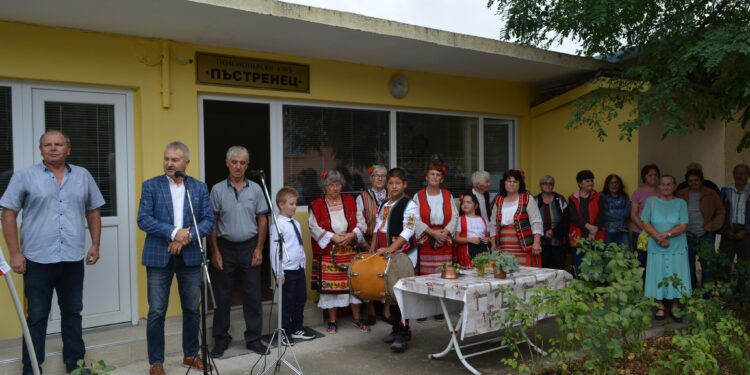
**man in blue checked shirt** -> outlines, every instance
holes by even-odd
[[[58,130],[50,130],[41,135],[39,148],[43,158],[43,162],[15,172],[1,200],[3,232],[9,251],[12,270],[24,276],[24,293],[28,302],[27,321],[39,366],[43,363],[45,355],[45,340],[53,292],[57,292],[61,316],[61,329],[63,345],[63,360],[68,373],[77,368],[77,361],[84,358],[85,348],[82,336],[82,323],[84,263],[92,265],[99,261],[100,253],[101,215],[100,208],[105,202],[91,174],[85,168],[65,163],[71,151],[70,139]],[[23,374],[33,374],[27,348],[23,342]],[[92,244],[89,250],[85,249],[85,227],[88,223]],[[17,217],[23,211],[20,247],[18,236]]]
[[[164,174],[151,178],[143,183],[138,215],[138,225],[146,234],[141,263],[147,268],[147,284],[149,309],[147,327],[147,346],[151,375],[164,375],[164,323],[172,280],[176,274],[183,315],[183,365],[201,371],[205,366],[198,354],[199,309],[201,284],[201,265],[202,259],[198,239],[207,236],[213,228],[214,220],[206,184],[183,174],[190,161],[190,151],[184,143],[176,141],[165,146],[163,162]],[[189,191],[198,227],[193,226],[191,211],[187,199]]]

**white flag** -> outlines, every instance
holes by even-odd
[[[0,250],[0,276],[2,276],[7,273],[11,270],[11,268],[6,262],[1,248]]]

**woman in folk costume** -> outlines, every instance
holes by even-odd
[[[369,249],[372,242],[374,228],[376,224],[378,209],[387,199],[386,180],[388,171],[383,165],[375,164],[367,168],[370,175],[371,188],[362,191],[356,198],[357,211],[361,213],[365,220],[367,228],[364,235],[364,243],[360,244],[361,248]],[[375,301],[370,301],[367,305],[368,316],[366,320],[368,325],[374,325],[376,322]],[[383,318],[388,322],[390,315],[389,308],[389,304],[383,304]]]
[[[336,317],[337,308],[351,305],[352,312],[354,319],[353,324],[363,332],[369,332],[369,326],[361,320],[360,307],[361,301],[350,294],[347,273],[348,268],[356,252],[354,245],[363,240],[363,234],[366,228],[365,220],[357,210],[354,196],[340,193],[345,183],[340,171],[330,170],[322,173],[324,196],[310,203],[309,228],[311,233],[313,253],[312,282],[313,286],[320,294],[319,307],[328,310],[328,333],[337,333]]]
[[[579,239],[599,240],[605,240],[604,214],[601,211],[601,197],[599,193],[594,190],[594,174],[589,170],[582,170],[577,173],[576,178],[579,189],[569,197],[568,217],[569,219],[569,244],[571,248],[576,249],[580,247],[578,243]],[[573,258],[573,265],[577,276],[579,269],[585,254],[574,249]]]
[[[541,267],[541,238],[543,234],[543,221],[537,204],[534,198],[526,189],[523,174],[518,170],[508,170],[504,174],[500,184],[500,191],[493,206],[490,225],[491,241],[493,250],[498,249],[515,255],[518,259],[521,266]]]
[[[448,190],[441,187],[447,169],[442,161],[434,161],[429,165],[425,178],[428,186],[419,190],[413,199],[419,211],[420,220],[417,222],[416,231],[419,246],[417,275],[423,275],[439,273],[441,263],[453,263],[453,246],[452,237],[455,230],[458,214],[453,198]]]
[[[375,164],[368,168],[370,175],[371,188],[362,191],[356,198],[357,211],[361,213],[365,220],[367,229],[364,234],[364,248],[369,248],[372,240],[373,230],[376,224],[377,212],[380,206],[387,200],[386,179],[388,170],[383,165]]]

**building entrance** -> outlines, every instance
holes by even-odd
[[[228,172],[225,162],[227,149],[232,146],[238,145],[246,147],[250,154],[250,162],[248,170],[264,170],[266,183],[270,184],[270,104],[204,99],[202,103],[203,112],[204,177],[209,188],[228,177]],[[269,258],[269,244],[267,240],[264,249],[261,281],[262,289],[261,294],[264,301],[272,299],[270,263]],[[237,282],[233,292],[232,305],[241,305],[241,290]],[[260,180],[256,177],[247,176],[259,184]],[[209,255],[211,254],[209,244]]]

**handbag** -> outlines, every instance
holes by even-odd
[[[636,246],[637,250],[641,251],[645,251],[644,252],[648,250],[648,233],[644,230],[645,231],[641,231],[637,239],[637,243]]]
[[[637,250],[646,252],[648,249],[648,237],[649,237],[648,233],[644,230],[642,230],[639,234],[638,238],[637,239],[636,248]],[[651,198],[649,198],[651,209],[653,212],[654,204],[654,200]]]

